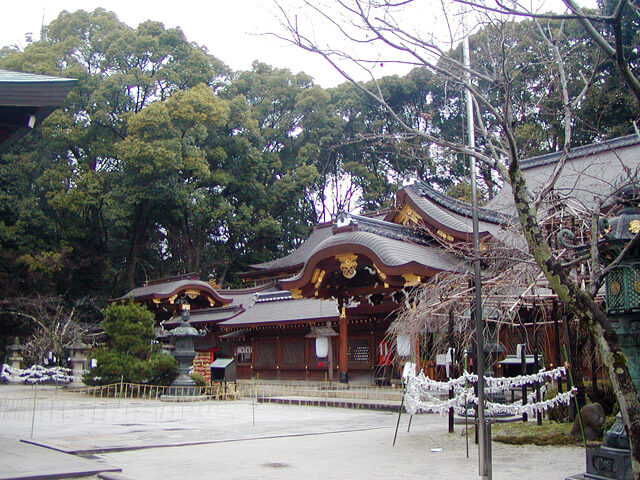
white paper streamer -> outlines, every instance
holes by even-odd
[[[477,405],[478,400],[469,386],[477,382],[477,376],[466,372],[460,377],[444,382],[435,381],[425,376],[422,370],[417,376],[412,370],[406,373],[405,380],[406,391],[404,402],[406,411],[411,414],[419,412],[438,413],[442,414],[452,407],[462,411],[466,408]],[[532,392],[528,397],[528,403],[523,405],[521,400],[510,404],[505,404],[486,401],[486,414],[491,415],[505,414],[514,415],[520,415],[524,413],[531,415],[548,410],[562,404],[568,404],[577,390],[573,387],[569,392],[558,394],[555,398],[535,403],[536,393]],[[547,381],[552,379],[556,380],[566,374],[566,367],[560,367],[553,370],[542,370],[536,374],[497,378],[493,377],[486,378],[487,393],[498,393],[520,388],[525,385],[543,384]],[[433,393],[443,394],[453,388],[454,393],[454,399],[441,399]],[[541,385],[542,395],[546,390],[546,385]]]
[[[70,369],[61,367],[54,367],[48,368],[38,365],[34,365],[26,369],[15,368],[3,363],[0,373],[0,379],[4,381],[19,383],[27,383],[32,384],[49,382],[62,383],[70,383],[74,380]]]

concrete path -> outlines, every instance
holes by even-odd
[[[98,461],[94,461],[25,443],[15,439],[0,438],[0,480],[17,479],[85,477],[104,472],[121,472],[120,468],[110,466]]]

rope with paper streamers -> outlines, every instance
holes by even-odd
[[[477,405],[478,399],[469,385],[477,384],[478,376],[465,371],[462,376],[445,382],[436,381],[426,377],[422,371],[416,376],[414,367],[404,368],[403,377],[406,387],[404,403],[407,413],[414,414],[418,412],[433,413],[440,413],[447,412],[451,407],[461,409]],[[528,414],[533,415],[539,412],[544,412],[559,405],[568,404],[577,391],[574,387],[570,391],[559,394],[551,399],[534,403],[535,393],[527,398],[531,402],[523,405],[521,400],[508,404],[485,401],[487,415],[503,414],[516,415]],[[491,377],[485,378],[487,393],[497,393],[509,391],[510,389],[557,379],[563,377],[566,373],[566,367],[559,367],[552,370],[541,369],[538,373],[513,377],[503,377],[499,378]],[[452,387],[454,392],[454,398],[443,400],[435,396],[432,392],[448,392]]]
[[[26,369],[15,368],[3,363],[0,369],[0,381],[35,384],[48,382],[63,383],[69,383],[73,381],[73,377],[70,369],[61,367],[51,367],[49,368],[38,365],[34,365]]]

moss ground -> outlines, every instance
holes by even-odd
[[[561,423],[545,421],[540,427],[534,420],[533,422],[515,422],[492,425],[492,439],[502,443],[518,445],[531,444],[542,446],[547,445],[580,445],[582,442],[577,442],[570,437],[571,423]]]

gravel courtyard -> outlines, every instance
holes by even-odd
[[[0,479],[29,478],[45,474],[60,478],[85,471],[88,479],[102,468],[122,469],[121,475],[136,480],[167,478],[198,479],[213,477],[232,479],[365,479],[374,478],[467,479],[478,478],[477,448],[470,437],[468,458],[463,426],[456,425],[456,432],[448,435],[446,418],[435,415],[415,415],[407,433],[409,415],[402,415],[396,446],[391,446],[398,414],[378,411],[265,404],[254,404],[250,401],[175,403],[135,399],[92,398],[47,387],[34,388],[2,385],[0,389]],[[493,479],[563,479],[568,475],[585,471],[585,457],[582,449],[575,447],[511,446],[493,443]]]

